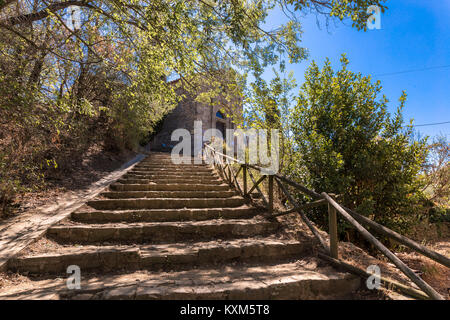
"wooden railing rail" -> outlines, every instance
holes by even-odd
[[[443,300],[443,297],[424,281],[412,270],[407,266],[393,253],[387,248],[376,238],[355,220],[350,214],[331,198],[328,194],[322,192],[322,196],[329,202],[329,206],[331,206],[336,210],[349,222],[354,226],[362,236],[379,250],[398,268],[421,289],[433,299]]]
[[[262,168],[234,158],[217,151],[211,146],[205,143],[204,152],[207,160],[211,161],[221,176],[243,196],[248,197],[255,189],[271,216],[276,217],[297,212],[313,234],[318,240],[330,261],[350,269],[358,269],[357,274],[367,274],[362,270],[355,267],[351,267],[339,260],[338,243],[338,223],[337,214],[342,215],[360,234],[383,254],[430,298],[442,300],[442,296],[422,279],[364,227],[365,226],[377,233],[392,239],[433,260],[445,266],[450,268],[450,259],[419,244],[410,239],[359,214],[341,205],[331,196],[324,192],[320,194],[303,186],[292,180],[279,174],[270,175]],[[327,243],[315,226],[308,218],[304,211],[322,205],[328,205],[329,235],[329,243]],[[292,207],[286,211],[274,213],[274,182],[276,182],[280,189],[287,198]],[[316,200],[300,205],[291,194],[285,184],[291,186],[296,190]],[[268,180],[268,201],[260,188],[261,184],[264,180]],[[250,169],[256,170],[262,175],[256,180]],[[238,182],[238,175],[242,170],[243,186]],[[232,164],[239,164],[239,169],[235,172]],[[248,189],[248,177],[253,185]],[[402,291],[416,292],[412,288],[406,289]],[[397,288],[403,285],[396,284]],[[383,278],[383,282],[389,281]],[[420,293],[415,295],[420,296]]]

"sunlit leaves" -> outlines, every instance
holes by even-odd
[[[336,18],[342,21],[348,19],[352,21],[352,26],[360,30],[367,30],[367,21],[369,17],[367,10],[370,6],[374,5],[378,6],[383,14],[387,9],[386,0],[278,0],[283,4],[293,5],[294,11],[319,13],[331,18]]]

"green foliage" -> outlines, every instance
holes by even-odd
[[[320,13],[331,17],[335,17],[342,21],[349,18],[352,22],[352,26],[360,30],[367,31],[367,21],[369,17],[367,10],[370,6],[375,5],[379,7],[384,14],[387,8],[383,3],[388,2],[384,0],[305,0],[281,0],[282,3],[293,5],[294,9],[297,11]]]
[[[429,156],[421,177],[425,185],[424,189],[430,201],[440,206],[449,207],[450,205],[450,145],[445,136],[439,136],[428,146],[429,150]]]
[[[186,92],[193,92],[206,83],[208,90],[197,98],[210,101],[218,95],[234,97],[242,95],[242,77],[231,70],[238,69],[245,73],[261,74],[266,67],[281,60],[284,55],[292,62],[298,61],[301,50],[298,46],[298,24],[291,22],[274,30],[262,30],[261,25],[276,2],[248,1],[241,0],[231,1],[137,0],[95,1],[78,2],[82,12],[82,24],[79,30],[69,30],[67,23],[69,2],[35,0],[30,3],[18,0],[13,7],[13,1],[8,0],[0,2],[0,119],[0,145],[3,155],[0,170],[2,203],[10,203],[14,193],[20,191],[16,184],[30,187],[42,185],[47,173],[57,170],[65,170],[93,144],[103,145],[107,149],[133,149],[151,135],[156,125],[179,100],[175,90],[181,85]],[[176,85],[168,83],[168,78],[181,78]],[[28,15],[30,7],[34,14]]]
[[[412,205],[422,196],[418,176],[427,155],[426,140],[413,141],[412,127],[403,128],[402,110],[406,100],[406,93],[402,94],[396,114],[392,116],[387,111],[388,99],[379,96],[382,88],[379,82],[372,83],[370,76],[366,77],[348,70],[348,61],[344,54],[341,60],[342,68],[335,73],[332,68],[328,59],[321,70],[314,62],[306,72],[305,81],[301,88],[297,103],[293,109],[291,127],[297,152],[296,166],[305,168],[307,174],[302,176],[302,180],[312,189],[341,195],[343,204],[363,214],[372,216],[375,220],[385,225],[397,228],[407,222],[406,215],[412,212]],[[326,214],[312,215],[316,221],[326,226]]]
[[[365,5],[378,4],[379,1],[333,1],[221,0],[217,1],[149,0],[80,1],[82,24],[80,30],[70,30],[67,24],[69,1],[17,0],[1,0],[0,5],[0,125],[0,148],[6,152],[2,159],[11,165],[1,169],[0,176],[4,181],[17,181],[26,186],[34,186],[42,182],[42,174],[50,170],[64,170],[64,159],[76,159],[93,144],[101,144],[110,149],[133,148],[150,136],[156,125],[177,102],[176,86],[165,80],[178,77],[184,89],[194,93],[200,84],[207,83],[209,90],[199,95],[199,99],[210,101],[220,93],[229,102],[234,97],[242,95],[248,79],[253,78],[254,95],[249,98],[259,105],[270,125],[286,131],[286,124],[280,121],[288,92],[292,86],[292,78],[285,81],[278,77],[268,85],[260,78],[267,67],[278,65],[282,73],[287,62],[297,63],[306,57],[306,50],[300,47],[301,26],[296,18],[271,30],[263,29],[267,15],[278,5],[294,4],[297,10],[309,9],[333,17],[357,16],[355,27],[359,27],[364,19]],[[233,76],[224,76],[224,70]],[[229,70],[240,70],[234,73]]]
[[[436,223],[445,222],[450,223],[450,208],[434,207],[430,209],[429,214],[429,221],[432,223]]]
[[[297,86],[292,72],[283,76],[274,68],[274,78],[268,83],[262,79],[258,79],[252,84],[247,92],[244,104],[247,112],[246,112],[244,121],[247,126],[256,129],[264,129],[268,130],[275,129],[279,130],[280,138],[280,169],[288,171],[294,168],[289,167],[292,147],[293,148],[291,136],[290,123],[291,114],[290,109],[293,98],[293,89]]]

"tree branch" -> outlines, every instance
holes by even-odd
[[[89,1],[81,0],[69,0],[62,2],[54,3],[49,5],[44,9],[40,11],[32,13],[20,15],[13,17],[7,18],[1,21],[2,24],[15,25],[27,23],[40,20],[47,18],[50,14],[55,12],[66,8],[72,6],[87,7],[91,7]]]
[[[15,1],[17,0],[0,0],[0,12],[5,8]]]

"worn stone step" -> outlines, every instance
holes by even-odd
[[[201,165],[197,166],[193,165],[187,165],[175,164],[177,165],[169,164],[148,165],[144,164],[138,164],[132,168],[146,170],[176,170],[180,171],[181,170],[185,170],[203,172],[210,172],[215,170],[210,166],[208,165]]]
[[[144,160],[148,160],[156,158],[171,158],[171,152],[153,152]],[[192,156],[186,157],[180,156],[187,159],[193,159],[193,157]]]
[[[171,270],[190,269],[195,266],[203,266],[210,264],[227,263],[231,261],[238,262],[263,262],[278,261],[290,258],[299,258],[309,252],[310,247],[307,243],[291,240],[279,240],[271,238],[253,238],[249,239],[240,239],[229,241],[211,241],[205,242],[131,246],[103,246],[63,247],[56,248],[49,252],[27,254],[9,261],[8,268],[12,271],[22,273],[30,273],[36,275],[50,273],[64,273],[69,265],[78,265],[82,271],[96,270],[106,272],[121,269],[136,270],[140,269],[155,270]]]
[[[209,166],[205,165],[183,165],[157,164],[151,165],[143,164],[139,164],[134,167],[135,169],[154,170],[184,170],[203,171],[210,172],[214,170]]]
[[[170,168],[191,169],[201,169],[199,170],[205,169],[212,170],[212,166],[209,164],[204,163],[202,164],[194,164],[193,162],[186,164],[182,164],[184,163],[178,164],[174,163],[171,160],[167,161],[161,161],[150,163],[141,162],[135,166],[138,167],[159,168]]]
[[[199,165],[199,163],[195,163],[195,159],[193,158],[189,158],[185,160],[181,159],[180,162],[178,158],[175,162],[170,156],[168,157],[162,157],[146,159],[145,159],[139,163],[144,164],[164,164],[183,165]],[[179,162],[180,163],[176,163],[177,162]]]
[[[168,180],[181,180],[179,181],[188,180],[196,180],[202,182],[219,181],[219,177],[214,175],[210,175],[204,176],[200,175],[180,174],[141,174],[127,173],[122,179],[145,179],[161,181]]]
[[[188,171],[189,172],[210,173],[214,172],[215,171],[210,168],[205,166],[201,167],[186,167],[172,166],[164,165],[160,167],[137,166],[131,170],[144,171],[167,172],[184,172]]]
[[[173,159],[164,159],[160,160],[148,161],[143,161],[136,165],[149,166],[162,166],[164,165],[177,167],[210,167],[210,164],[208,164],[204,162],[200,163],[195,163],[193,159],[192,161],[185,163],[176,163],[171,160]]]
[[[306,243],[293,240],[281,240],[270,238],[252,238],[248,239],[237,239],[229,241],[213,241],[189,244],[173,244],[154,246],[150,246],[141,248],[141,264],[144,269],[160,269],[162,266],[165,270],[170,266],[177,268],[187,265],[203,266],[210,264],[226,263],[231,261],[238,262],[260,262],[279,261],[287,258],[300,257],[310,251],[311,246]]]
[[[155,177],[178,178],[188,178],[195,179],[199,178],[208,179],[208,178],[212,179],[216,179],[219,177],[218,176],[212,173],[207,172],[205,173],[201,173],[186,171],[173,172],[173,171],[162,172],[162,171],[155,172],[149,171],[150,172],[142,171],[130,171],[124,176],[127,177],[142,177],[146,178],[147,177],[151,178]]]
[[[87,248],[75,247],[71,247],[56,253],[47,253],[24,256],[11,259],[8,263],[8,268],[12,271],[20,273],[46,274],[47,273],[63,273],[71,265],[75,265],[79,266],[81,270],[90,270],[97,269],[102,271],[107,270],[116,270],[125,266],[129,269],[139,269],[141,257],[140,256],[140,250],[137,246],[119,247],[110,246],[108,247],[96,247],[92,246]]]
[[[131,179],[150,179],[152,180],[157,179],[161,180],[162,179],[189,179],[194,180],[198,179],[200,181],[213,181],[219,179],[219,177],[211,174],[206,175],[202,175],[192,174],[188,172],[182,173],[154,173],[156,174],[148,173],[138,173],[130,172],[123,177],[126,179],[130,178]]]
[[[326,268],[318,270],[312,270],[297,263],[288,264],[232,267],[226,266],[220,269],[204,269],[175,273],[155,274],[148,278],[144,278],[138,283],[125,280],[121,285],[98,292],[98,298],[103,299],[167,300],[210,300],[214,299],[227,300],[259,300],[282,299],[341,299],[349,296],[360,287],[361,281],[358,277]],[[71,292],[72,297],[77,293]]]
[[[146,163],[142,163],[136,164],[135,168],[136,167],[141,167],[150,168],[161,169],[168,168],[179,169],[200,170],[213,170],[213,169],[212,165],[204,163],[205,164],[194,164],[193,162],[190,164],[176,164],[170,161],[161,161],[163,162]]]
[[[360,288],[361,279],[347,273],[341,273],[329,267],[320,266],[310,257],[293,262],[274,264],[246,265],[211,267],[174,272],[147,272],[143,271],[98,275],[99,274],[82,276],[81,289],[75,290],[67,289],[66,278],[46,280],[37,279],[28,284],[0,296],[1,299],[74,299],[78,300],[103,299],[201,300],[267,300],[345,299],[351,298],[353,293]]]
[[[260,219],[237,219],[223,220],[211,220],[188,222],[169,222],[147,223],[111,224],[70,224],[53,226],[47,230],[47,237],[63,243],[100,243],[104,242],[125,243],[129,243],[134,242],[138,243],[151,242],[156,243],[195,240],[213,239],[217,238],[224,239],[249,237],[268,234],[274,232],[278,227],[278,223]]]
[[[100,194],[100,196],[105,197],[111,199],[119,199],[142,198],[226,198],[235,196],[237,193],[234,191],[108,191]]]
[[[249,219],[255,216],[258,212],[256,208],[245,206],[234,208],[226,208],[186,209],[162,209],[140,210],[124,210],[102,211],[90,211],[81,209],[71,214],[71,219],[78,222],[89,223],[101,223],[124,222],[153,222],[176,221],[198,221],[214,219]]]
[[[88,201],[87,204],[93,208],[99,210],[109,210],[132,209],[167,209],[190,208],[205,208],[228,207],[238,207],[243,205],[246,201],[241,197],[231,197],[229,198],[173,198],[133,199],[117,199],[95,200]]]
[[[117,182],[123,184],[153,184],[157,185],[164,184],[200,184],[211,185],[213,184],[218,185],[222,185],[223,181],[216,179],[203,179],[198,177],[194,179],[188,178],[156,178],[150,179],[136,178],[132,178],[128,177],[124,178],[118,180]]]
[[[218,185],[196,184],[122,184],[116,183],[109,186],[112,191],[186,191],[190,190],[205,191],[229,191],[230,189],[229,185],[225,184]]]
[[[185,169],[166,169],[144,168],[133,168],[129,173],[141,173],[150,174],[164,174],[168,173],[179,174],[189,173],[193,175],[214,175],[215,173],[214,171],[210,170]]]

